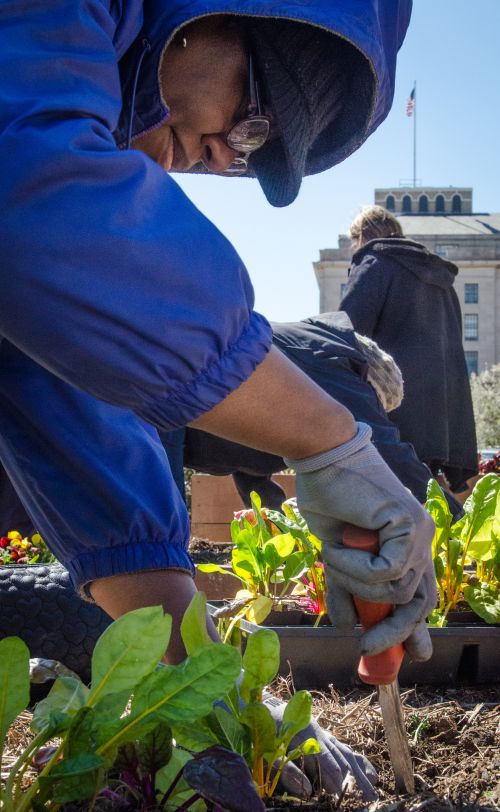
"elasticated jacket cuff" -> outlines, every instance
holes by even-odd
[[[296,460],[285,458],[286,465],[299,473],[305,473],[319,470],[333,464],[337,464],[344,459],[352,455],[364,447],[370,442],[372,434],[372,428],[365,423],[357,422],[357,434],[350,440],[343,444],[328,451],[306,458],[300,460]]]

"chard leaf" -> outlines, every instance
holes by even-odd
[[[268,568],[272,570],[277,570],[281,564],[282,560],[277,550],[273,539],[265,544],[263,548],[264,561]]]
[[[260,694],[263,688],[272,682],[276,675],[279,667],[280,647],[278,635],[273,630],[267,629],[261,629],[249,636],[243,657],[244,674],[240,687],[240,695],[244,701],[250,701]]]
[[[303,690],[295,693],[287,703],[283,716],[282,724],[280,730],[280,739],[287,745],[296,734],[310,724],[312,707],[312,699],[311,694],[307,691]]]
[[[146,724],[150,719],[156,723],[163,721],[173,724],[177,722],[193,722],[209,714],[215,701],[229,692],[239,675],[241,668],[241,660],[239,652],[232,647],[219,643],[212,643],[207,646],[197,650],[178,666],[166,666],[146,676],[137,687],[134,693],[130,715],[122,720],[124,724],[117,736],[122,741],[124,737],[128,739],[138,725]],[[110,740],[105,747],[115,746],[115,742]]]
[[[262,505],[260,496],[253,490],[250,494],[251,503],[256,522],[256,526],[261,536],[263,542],[267,541],[272,535],[271,531],[267,525],[261,513]]]
[[[87,800],[92,797],[98,788],[101,768],[105,765],[105,760],[92,753],[85,753],[72,758],[66,759],[54,765],[47,776],[42,775],[38,778],[42,791],[50,788],[50,797],[52,802],[63,803],[80,800]]]
[[[203,564],[196,564],[196,569],[201,572],[208,573],[219,573],[229,575],[233,574],[229,570],[224,568],[219,565],[212,563],[207,563]]]
[[[195,793],[182,777],[176,782],[172,792],[168,792],[187,762],[191,761],[193,755],[179,748],[174,747],[171,759],[168,764],[161,768],[156,775],[155,788],[160,797],[167,795],[167,799],[162,808],[167,812],[176,812],[185,805],[184,809],[189,809],[189,812],[206,812],[206,805],[201,799],[193,804],[188,803]]]
[[[221,733],[213,712],[203,719],[197,720],[196,724],[188,723],[174,723],[172,726],[172,733],[176,743],[190,751],[199,752],[215,744],[224,744],[225,735]]]
[[[163,723],[160,723],[137,743],[136,748],[138,759],[138,765],[142,773],[154,776],[161,768],[167,764],[172,756],[173,747],[172,736],[172,732],[169,726]]]
[[[205,594],[201,592],[196,592],[184,614],[180,628],[181,635],[187,654],[191,654],[198,649],[212,642],[207,629],[207,619],[206,598]]]
[[[449,539],[449,563],[453,571],[458,571],[457,564],[462,550],[464,545],[462,541],[457,539]]]
[[[30,697],[29,664],[29,649],[19,637],[6,637],[0,641],[0,757],[1,755],[1,747],[10,726],[16,717],[28,706]]]
[[[491,533],[492,525],[492,520],[488,519],[483,525],[479,532],[475,536],[468,546],[467,555],[477,561],[482,561],[486,559],[490,559],[492,555],[491,549],[492,545],[492,537]]]
[[[265,806],[259,795],[247,766],[243,758],[237,754],[218,746],[214,746],[197,755],[185,765],[183,772],[184,779],[206,799],[230,812],[265,812]]]
[[[273,537],[271,541],[266,544],[272,544],[275,546],[280,558],[284,560],[286,558],[294,551],[296,545],[296,541],[294,537],[291,533],[288,533]]]
[[[256,557],[255,552],[248,547],[244,546],[238,546],[232,549],[232,565],[233,571],[245,581],[257,582],[260,578],[260,564]]]
[[[214,715],[217,722],[223,738],[219,738],[219,743],[227,746],[231,750],[243,756],[248,750],[249,746],[248,734],[247,730],[232,713],[228,712],[224,707],[216,706],[214,710]]]
[[[60,676],[54,683],[47,697],[38,703],[35,708],[31,725],[32,729],[37,733],[45,729],[50,729],[54,735],[61,732],[68,727],[72,719],[85,704],[89,694],[89,689],[76,677]]]
[[[295,760],[302,756],[308,755],[312,755],[321,753],[321,747],[317,740],[313,738],[309,738],[287,753],[287,758],[291,760]]]
[[[435,523],[435,532],[432,545],[432,558],[436,559],[450,535],[450,529],[453,518],[446,499],[442,490],[436,480],[432,479],[428,482],[427,493],[427,500],[425,506]]]
[[[300,577],[309,567],[305,554],[302,552],[296,551],[287,558],[283,571],[283,576],[284,580],[289,580]]]
[[[156,667],[162,658],[168,646],[171,628],[171,617],[164,614],[162,606],[152,606],[138,609],[124,615],[107,627],[97,642],[92,657],[92,676],[91,693],[88,702],[93,704],[105,694],[127,691],[131,693],[136,684]]]
[[[495,474],[487,474],[477,482],[470,496],[465,502],[464,507],[466,514],[462,530],[462,539],[473,539],[483,526],[487,519],[495,515],[498,495],[500,488],[500,477]]]
[[[255,600],[253,600],[246,612],[246,618],[250,621],[258,625],[259,625],[267,618],[273,607],[273,600],[269,597],[260,594]]]
[[[463,588],[464,598],[475,613],[488,623],[493,624],[500,623],[500,588],[495,584],[483,583],[479,585],[468,585]]]
[[[273,756],[279,746],[279,739],[277,738],[275,722],[268,708],[259,702],[252,703],[246,705],[240,715],[240,719],[243,725],[249,728],[253,748],[252,761],[255,763],[258,759],[267,755]]]
[[[445,574],[445,563],[440,555],[439,555],[434,558],[434,566],[436,578],[439,583],[442,580]]]

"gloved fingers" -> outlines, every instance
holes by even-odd
[[[304,767],[308,776],[312,782],[317,778],[321,786],[327,793],[340,794],[346,777],[348,773],[352,774],[357,784],[366,800],[375,800],[378,796],[355,753],[346,745],[340,743],[335,738],[324,733],[319,740],[322,746],[322,753],[305,757],[304,762]],[[373,776],[373,769],[370,764],[370,771]]]
[[[398,602],[405,602],[412,596],[406,597],[414,579],[418,582],[427,563],[430,541],[426,553],[410,561],[410,554],[413,543],[412,537],[407,536],[388,541],[382,546],[378,554],[373,554],[327,543],[323,543],[322,556],[325,566],[331,567],[334,576],[337,580],[342,579],[344,585],[347,578],[351,584],[356,583],[367,592],[373,593],[381,584],[384,588],[392,590],[395,596],[399,596]]]
[[[432,655],[433,648],[431,638],[425,620],[422,620],[417,626],[411,635],[405,640],[404,645],[406,652],[411,660],[415,662],[423,662],[429,660]]]
[[[366,776],[372,785],[376,783],[378,779],[377,771],[370,761],[362,754],[352,750],[349,746],[330,735],[330,737],[334,742],[336,746],[348,761],[349,763],[352,756],[359,767]]]
[[[396,604],[406,604],[413,598],[422,576],[421,572],[411,567],[401,579],[392,581],[384,579],[367,583],[365,579],[361,579],[337,569],[332,563],[332,557],[323,551],[322,556],[325,566],[325,578],[333,594],[339,585],[348,593],[369,601]],[[367,554],[359,553],[366,556]]]
[[[304,757],[304,769],[311,782],[320,786],[328,793],[333,794],[340,794],[345,777],[350,770],[349,764],[341,753],[330,741],[330,737],[323,732],[321,736],[315,735],[322,748],[320,753]]]
[[[313,789],[310,781],[304,771],[299,768],[294,762],[288,761],[283,767],[278,784],[281,790],[300,798],[307,799],[311,797]],[[278,762],[272,766],[272,775],[275,775],[280,763]]]
[[[371,655],[379,653],[396,644],[405,642],[415,631],[420,624],[425,621],[433,599],[432,592],[430,599],[427,584],[427,579],[422,578],[412,600],[406,604],[395,606],[391,615],[364,633],[361,638],[361,651],[363,655]],[[420,639],[423,645],[423,633],[419,631]]]
[[[425,616],[415,628],[411,635],[405,640],[405,648],[407,653],[411,660],[417,662],[429,660],[432,655],[432,643],[428,629],[425,620],[431,611],[436,607],[438,598],[434,566],[431,561],[423,576],[417,592],[423,596],[424,604],[424,612]]]
[[[369,760],[361,754],[352,751],[348,746],[335,739],[337,749],[341,752],[349,764],[349,768],[363,794],[366,801],[373,801],[378,798],[378,794],[374,787],[378,777],[375,769]]]
[[[351,594],[339,583],[330,583],[328,575],[328,570],[325,570],[326,576],[327,589],[326,598],[328,613],[332,626],[343,631],[352,631],[358,622],[357,615]]]

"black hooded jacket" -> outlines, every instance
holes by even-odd
[[[459,302],[453,285],[458,269],[454,264],[428,251],[423,245],[404,238],[386,238],[369,241],[354,254],[349,272],[348,286],[339,307],[347,312],[357,332],[370,337],[394,357],[403,374],[405,390],[404,400],[399,408],[390,413],[391,420],[400,428],[401,439],[413,444],[419,458],[432,466],[440,464],[454,491],[464,489],[466,480],[477,472],[477,449],[470,387],[462,342],[462,318]]]

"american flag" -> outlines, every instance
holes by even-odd
[[[411,92],[407,100],[406,107],[406,114],[409,118],[413,115],[415,107],[415,87],[414,87]]]

